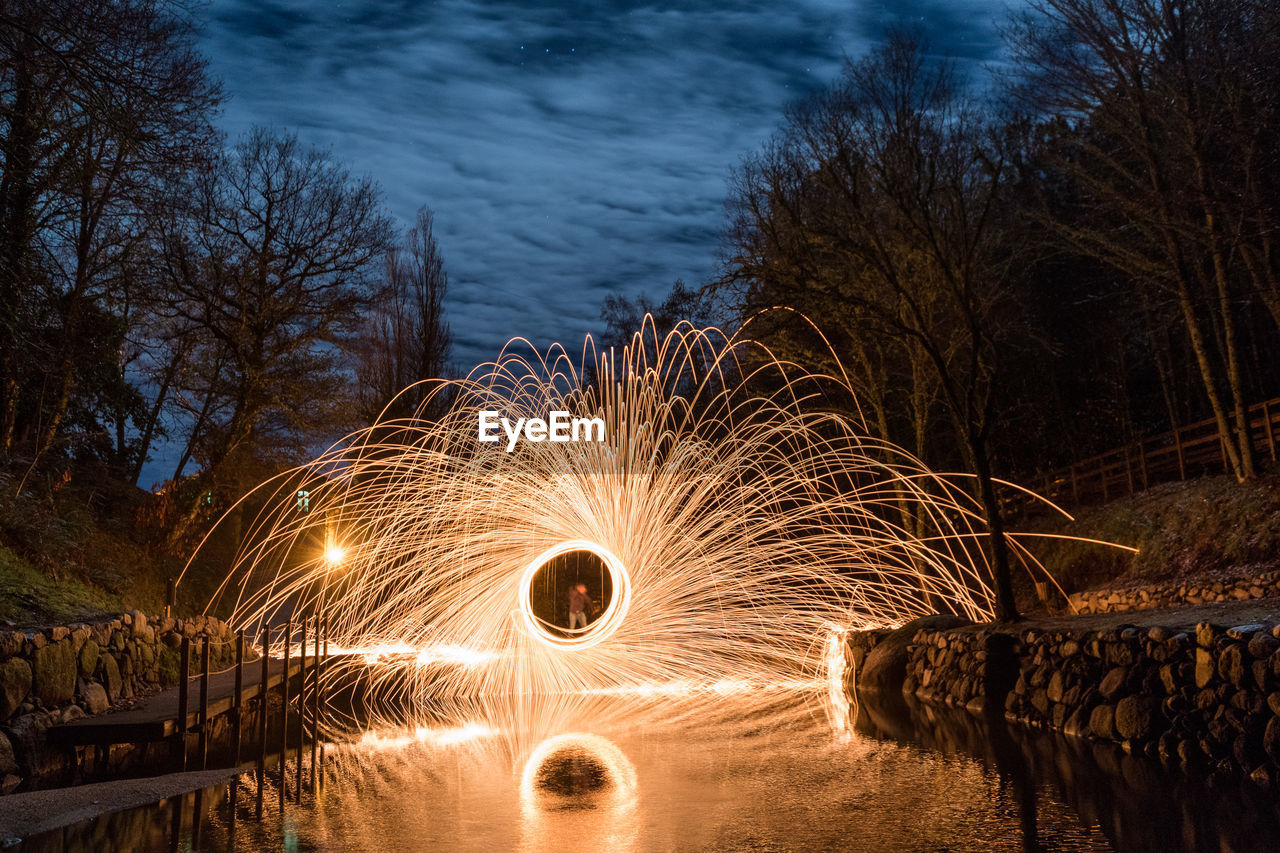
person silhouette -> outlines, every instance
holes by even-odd
[[[569,589],[569,630],[573,632],[580,625],[584,631],[588,625],[587,616],[588,609],[593,615],[596,609],[594,602],[589,597],[586,585],[579,583]]]

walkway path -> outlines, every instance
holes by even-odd
[[[1204,621],[1225,627],[1261,622],[1271,624],[1280,623],[1280,598],[1264,598],[1241,601],[1221,602],[1175,607],[1075,615],[1070,614],[1054,615],[1033,612],[1027,615],[1026,627],[1054,630],[1079,629],[1098,630],[1123,625],[1153,626],[1157,625],[1183,630],[1193,628],[1199,622]]]
[[[46,733],[50,741],[70,745],[100,745],[162,741],[178,732],[179,688],[175,686],[164,690],[145,700],[133,708],[86,717],[52,727]],[[209,675],[209,714],[211,718],[227,711],[235,704],[235,667]],[[245,662],[241,692],[242,701],[258,696],[262,668],[260,660]],[[200,679],[197,675],[189,680],[187,731],[199,722],[200,700]],[[267,688],[271,689],[280,683],[284,672],[283,660],[271,659],[268,667]],[[300,672],[301,662],[295,657],[290,660],[289,675],[292,679]]]

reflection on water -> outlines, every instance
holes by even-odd
[[[592,734],[571,733],[549,737],[538,745],[525,763],[521,781],[521,848],[529,851],[579,849],[565,840],[579,838],[588,827],[592,837],[591,846],[609,850],[632,850],[638,839],[639,827],[636,821],[637,789],[635,768],[620,749],[608,739]]]
[[[770,697],[585,696],[440,708],[432,719],[399,730],[381,729],[329,747],[319,790],[300,805],[278,803],[274,788],[265,791],[266,815],[255,820],[256,776],[204,792],[198,806],[192,796],[105,818],[20,844],[18,850],[288,850],[311,851],[458,850],[585,851],[711,850],[1056,851],[1119,850],[1280,850],[1280,826],[1274,802],[1246,788],[1214,789],[1151,762],[1086,742],[1014,732],[964,715],[905,706],[860,709],[853,722],[831,719],[818,696],[781,692]]]
[[[588,749],[576,745],[561,748],[542,759],[536,770],[533,786],[536,793],[549,793],[561,798],[559,808],[573,809],[596,808],[594,794],[613,785],[605,765]]]

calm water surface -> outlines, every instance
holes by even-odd
[[[467,851],[795,851],[828,850],[909,851],[1280,850],[1280,827],[1274,799],[1242,786],[1210,787],[1146,760],[1062,738],[1006,733],[965,716],[904,707],[840,715],[811,695],[782,694],[768,697],[613,696],[548,700],[530,706],[452,708],[420,726],[382,728],[327,747],[318,791],[305,790],[302,804],[281,805],[273,773],[262,787],[264,816],[256,818],[258,781],[252,772],[238,782],[25,840],[16,850]]]

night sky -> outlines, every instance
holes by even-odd
[[[599,330],[600,303],[609,292],[660,297],[677,277],[700,284],[714,268],[726,181],[731,166],[760,145],[780,122],[782,106],[834,78],[845,56],[859,56],[891,22],[921,26],[935,48],[974,61],[993,61],[999,49],[994,25],[1004,6],[991,0],[944,2],[692,2],[669,5],[604,2],[515,3],[473,0],[352,2],[317,0],[214,0],[207,13],[203,45],[229,96],[222,126],[234,136],[254,123],[295,130],[305,142],[332,147],[356,172],[367,172],[382,184],[391,211],[405,223],[423,203],[437,211],[437,231],[452,284],[447,307],[455,338],[454,359],[461,370],[493,357],[508,338],[522,334],[542,347],[554,340],[580,343],[583,334]]]

